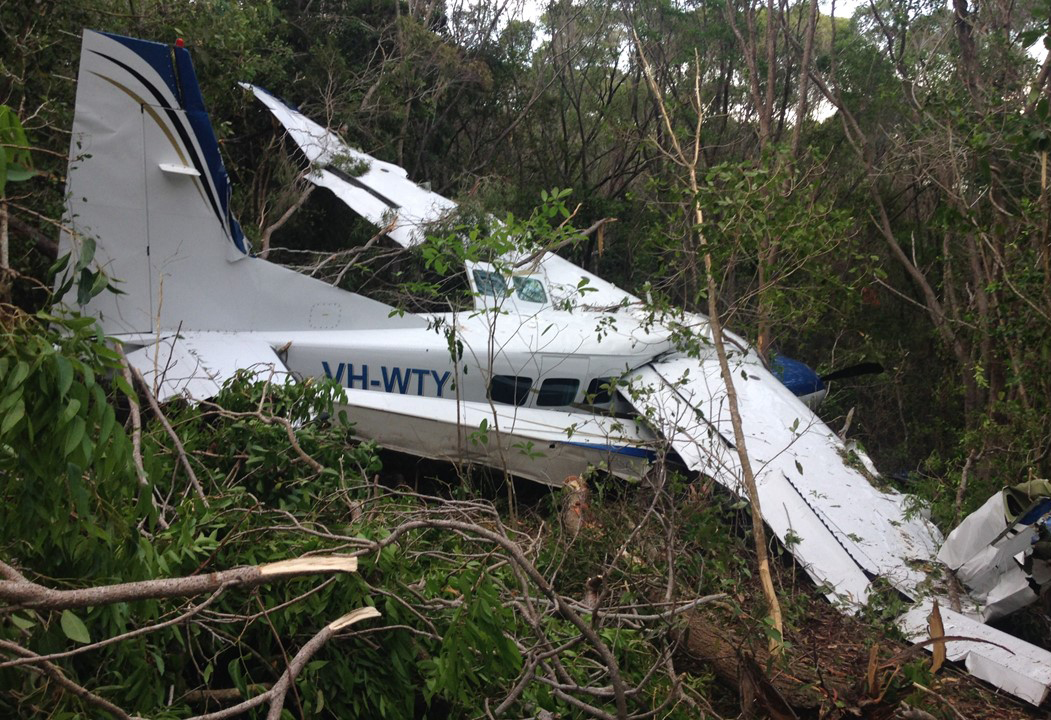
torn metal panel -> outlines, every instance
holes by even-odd
[[[963,663],[972,675],[1034,705],[1042,704],[1051,690],[1051,653],[1043,649],[988,626],[942,605],[940,611],[945,635],[974,638],[980,642],[946,641],[946,654],[949,660]],[[927,600],[916,605],[897,622],[903,631],[913,642],[921,642],[929,638],[928,619],[932,610],[932,601]]]
[[[1051,584],[1051,561],[1037,552],[1038,542],[1049,543],[1047,522],[1051,514],[1051,483],[1045,480],[1034,480],[1005,488],[988,499],[980,508],[969,515],[951,532],[938,554],[938,558],[952,570],[979,607],[982,619],[986,621],[1007,615],[1034,602],[1038,598],[1037,590]]]
[[[570,476],[582,474],[589,466],[602,468],[615,476],[637,481],[645,472],[658,444],[654,436],[632,421],[582,413],[569,413],[475,402],[401,396],[361,390],[347,390],[346,405],[338,405],[355,425],[355,435],[363,439],[373,440],[385,447],[419,456],[456,463],[474,462],[558,488]]]
[[[748,450],[765,520],[818,584],[828,584],[832,594],[860,604],[868,598],[869,576],[881,576],[909,597],[916,598],[942,537],[930,522],[907,511],[904,495],[875,487],[830,429],[768,372],[754,355],[734,353],[731,363],[740,412],[746,429]],[[745,496],[725,392],[718,361],[714,355],[699,359],[677,358],[652,363],[636,372],[629,400],[663,433],[690,468],[705,473],[741,496]]]

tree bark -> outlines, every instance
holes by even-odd
[[[60,610],[143,600],[192,596],[213,591],[221,587],[252,587],[274,581],[307,575],[356,572],[358,559],[347,556],[312,556],[303,558],[198,575],[99,586],[70,590],[55,590],[24,579],[0,581],[0,599],[15,606],[40,610]]]

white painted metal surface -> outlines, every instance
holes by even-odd
[[[1051,653],[954,611],[941,604],[940,612],[946,636],[974,638],[979,642],[946,641],[946,655],[949,660],[963,663],[972,675],[1034,705],[1042,704],[1051,690]],[[928,621],[933,603],[927,600],[916,605],[899,620],[899,625],[907,636],[916,643],[929,639]]]
[[[986,621],[1003,617],[1036,601],[1040,587],[1046,580],[1049,564],[1046,560],[1032,557],[1032,547],[1038,536],[1039,523],[1009,523],[1007,518],[1005,492],[996,492],[977,510],[968,515],[950,535],[938,553],[938,559],[953,571],[980,609],[980,618]]]
[[[138,369],[161,402],[177,397],[203,399],[215,396],[226,382],[239,370],[248,370],[261,379],[276,378],[278,382],[283,382],[287,373],[284,365],[267,342],[260,338],[233,332],[219,333],[191,333],[161,337],[159,341],[126,354],[129,363]]]
[[[908,513],[903,495],[877,487],[849,461],[847,451],[833,432],[761,365],[755,355],[735,352],[730,361],[747,440],[747,447],[766,521],[819,585],[828,585],[832,594],[860,604],[868,598],[869,575],[879,575],[910,597],[917,598],[926,574],[923,563],[929,563],[940,543],[940,535],[932,523]],[[654,363],[637,371],[632,401],[667,437],[689,467],[711,476],[741,496],[745,496],[723,382],[716,356],[699,359],[677,358]]]
[[[391,307],[244,254],[240,230],[225,208],[230,191],[215,139],[203,110],[183,107],[181,99],[199,91],[191,71],[175,72],[172,57],[190,58],[185,50],[85,30],[81,56],[67,185],[67,206],[59,253],[78,252],[85,234],[97,239],[96,264],[117,282],[124,295],[103,292],[80,310],[98,317],[108,334],[187,330],[293,329],[310,327],[317,315],[327,313],[327,328],[425,327],[426,321],[411,316],[391,318]],[[173,173],[164,168],[193,166],[195,174]],[[76,301],[75,290],[66,299],[72,306]]]
[[[361,390],[347,390],[347,403],[337,409],[345,409],[358,437],[376,441],[386,447],[415,455],[457,463],[474,462],[552,486],[561,486],[567,477],[583,475],[590,465],[625,479],[637,481],[644,473],[659,441],[633,421],[583,413],[570,413],[476,402],[392,396]]]

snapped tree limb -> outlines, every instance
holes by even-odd
[[[252,587],[273,581],[308,575],[336,573],[351,573],[357,571],[357,558],[335,555],[302,558],[255,566],[246,566],[208,574],[107,585],[69,590],[55,590],[30,581],[0,580],[0,600],[16,606],[41,610],[59,610],[142,600],[191,596],[216,590],[223,587]]]

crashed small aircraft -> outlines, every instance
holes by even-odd
[[[85,30],[68,172],[67,213],[59,248],[77,257],[84,237],[95,237],[94,263],[119,284],[122,294],[102,293],[81,307],[126,347],[129,360],[152,382],[159,397],[207,398],[240,368],[286,373],[295,378],[329,377],[344,385],[346,407],[359,435],[394,449],[436,458],[477,461],[554,486],[592,464],[622,477],[640,477],[657,448],[669,446],[685,466],[744,496],[724,388],[715,351],[685,354],[672,339],[684,327],[703,338],[711,334],[705,316],[682,313],[654,321],[639,299],[551,252],[531,248],[501,265],[470,263],[465,271],[476,301],[472,313],[412,315],[253,256],[229,206],[230,187],[187,49]],[[942,538],[930,521],[906,509],[906,496],[875,486],[873,468],[862,452],[850,450],[799,398],[775,377],[743,339],[730,335],[730,359],[765,521],[827,596],[855,609],[868,600],[876,577],[914,601],[925,597]],[[330,191],[400,246],[423,243],[428,227],[454,209],[456,204],[410,181],[403,169],[368,156],[260,88],[246,86],[277,118],[312,166],[309,181]],[[1029,673],[1011,666],[1011,657],[982,661],[976,674],[999,685],[1004,672]],[[1020,696],[1041,703],[1051,681],[1039,679]],[[348,159],[365,170],[354,177],[340,170]],[[816,376],[798,394],[823,393]],[[976,644],[969,654],[984,659],[988,647]],[[1012,648],[1020,642],[1005,635],[995,642]],[[528,256],[527,270],[506,271]]]

